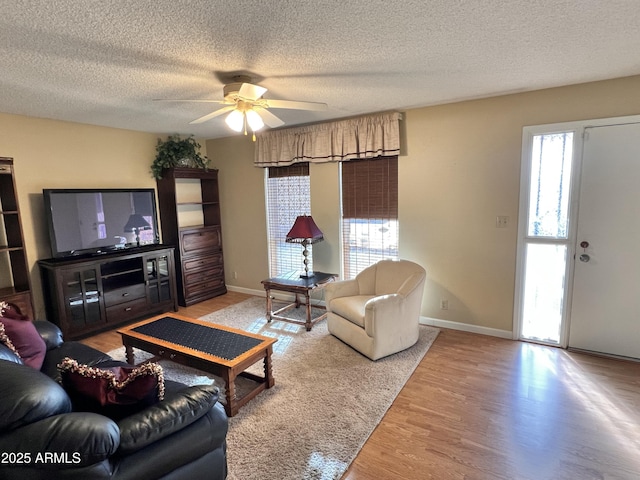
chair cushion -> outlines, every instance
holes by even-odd
[[[120,429],[121,437],[119,452],[123,454],[128,454],[143,448],[182,429],[198,420],[210,411],[219,399],[219,389],[214,385],[198,385],[189,387],[175,382],[167,381],[167,395],[163,401],[119,421],[118,425]]]
[[[31,321],[25,316],[16,311],[3,301],[0,305],[0,340],[9,348],[15,351],[25,364],[37,370],[41,369],[46,352],[46,344]]]
[[[331,302],[331,311],[338,315],[363,328],[364,328],[366,302],[375,297],[372,295],[359,295],[355,296],[334,298]]]

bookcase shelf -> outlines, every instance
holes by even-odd
[[[0,290],[0,301],[5,301],[17,305],[23,314],[33,318],[33,307],[31,285],[24,243],[24,239],[14,173],[14,162],[12,157],[0,157]]]
[[[157,181],[162,237],[164,243],[176,246],[176,270],[178,297],[180,305],[187,306],[226,293],[224,274],[220,208],[217,170],[205,170],[194,168],[178,167],[164,170],[162,178]]]

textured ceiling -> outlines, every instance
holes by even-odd
[[[640,74],[640,10],[638,0],[409,0],[405,1],[293,0],[254,1],[248,0],[1,0],[0,5],[0,112],[63,120],[158,133],[191,133],[207,139],[232,135],[221,116],[198,126],[189,122],[218,108],[215,104],[158,102],[153,99],[222,99],[222,89],[234,73],[246,73],[268,90],[264,98],[324,102],[330,107],[324,112],[273,110],[288,126],[385,110],[413,108],[455,101]]]

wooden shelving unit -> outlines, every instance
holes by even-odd
[[[2,218],[0,234],[0,300],[16,304],[24,314],[33,319],[33,306],[29,270],[27,261],[19,206],[14,174],[13,159],[8,157],[0,157],[0,214]]]
[[[218,171],[184,167],[177,167],[164,170],[162,179],[157,180],[157,184],[162,236],[163,243],[176,246],[176,270],[179,305],[186,306],[226,293],[223,258],[218,179]],[[191,190],[181,194],[180,189],[182,180],[192,182]]]

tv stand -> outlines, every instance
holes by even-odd
[[[84,337],[119,325],[173,310],[178,311],[174,259],[174,248],[162,245],[157,245],[79,258],[75,257],[46,259],[38,261],[41,273],[47,319],[59,326],[65,338],[72,340]]]

